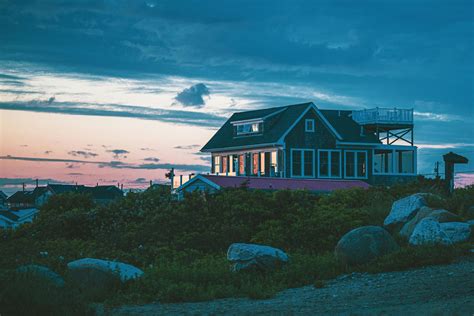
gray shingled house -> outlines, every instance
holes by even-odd
[[[313,102],[242,112],[233,114],[200,151],[212,154],[211,175],[321,179],[357,179],[373,184],[388,184],[413,180],[417,172],[417,150],[413,141],[413,109],[396,109],[378,108],[362,110],[319,110]]]

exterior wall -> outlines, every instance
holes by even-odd
[[[336,145],[336,139],[335,137],[318,116],[314,110],[309,110],[304,116],[294,127],[286,137],[285,142],[286,146],[285,151],[286,160],[285,158],[286,177],[291,177],[291,149],[301,149],[306,148],[315,150],[315,155],[314,159],[315,163],[315,177],[317,177],[317,168],[319,164],[317,150],[320,149],[335,149]],[[305,132],[305,119],[314,119],[315,125],[315,132]]]
[[[411,182],[416,181],[417,177],[416,175],[375,175],[370,178],[369,184],[374,185],[383,185],[385,186],[390,185],[407,183]]]
[[[202,191],[202,192],[206,191],[210,193],[215,193],[217,190],[213,187],[199,179],[193,183],[184,188],[184,190],[178,192],[178,200],[182,200],[184,197],[185,192],[188,193],[196,191]]]

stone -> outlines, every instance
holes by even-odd
[[[16,272],[20,277],[26,277],[30,279],[33,278],[47,285],[58,288],[61,288],[65,286],[65,282],[63,278],[58,274],[52,270],[45,266],[37,265],[26,265],[17,267]]]
[[[404,224],[402,228],[399,233],[402,237],[404,237],[408,239],[411,235],[416,226],[421,220],[429,215],[433,210],[427,206],[423,206],[411,220]]]
[[[398,231],[406,223],[414,217],[421,207],[427,206],[424,196],[426,194],[417,193],[398,200],[393,203],[391,210],[389,214],[384,221],[384,226],[388,229],[392,231]]]
[[[421,208],[413,218],[403,226],[399,233],[402,237],[409,238],[413,232],[416,226],[422,219],[427,217],[431,217],[435,219],[440,223],[449,222],[456,222],[461,220],[459,216],[448,211],[441,209],[433,210],[427,206]]]
[[[441,228],[446,234],[454,245],[454,243],[459,243],[468,241],[471,235],[471,229],[469,224],[468,223],[460,222],[448,222],[446,223],[442,223],[440,224]]]
[[[227,259],[233,263],[233,267],[232,269],[234,272],[251,269],[264,270],[272,270],[289,262],[289,256],[283,251],[279,249],[264,245],[240,243],[235,243],[230,245],[227,252]]]
[[[409,239],[409,244],[414,246],[421,245],[450,245],[452,244],[451,240],[444,230],[441,228],[441,224],[435,219],[431,217],[424,217],[416,226],[414,230]]]
[[[461,218],[457,215],[446,210],[442,209],[432,211],[429,216],[435,218],[439,223],[452,222],[460,222],[461,220]]]
[[[139,278],[144,274],[143,271],[131,265],[114,261],[110,261],[92,258],[85,258],[73,261],[67,264],[68,270],[68,275],[70,279],[81,291],[85,297],[92,299],[101,299],[106,297],[110,290],[122,283],[134,279]]]
[[[356,229],[352,230],[343,236],[336,245],[335,252],[336,258],[345,264],[352,265],[358,265],[368,263],[376,258],[393,252],[399,249],[399,247],[388,231],[381,227],[377,226],[364,226]]]

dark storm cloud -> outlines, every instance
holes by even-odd
[[[197,107],[202,107],[205,103],[203,96],[207,96],[210,95],[210,91],[206,85],[202,83],[197,83],[199,84],[194,85],[179,92],[175,98],[180,104],[184,106]]]
[[[0,109],[53,113],[76,115],[102,116],[117,117],[125,117],[152,120],[197,126],[212,127],[220,126],[225,120],[225,118],[217,115],[197,112],[177,110],[155,109],[137,106],[118,105],[109,105],[105,106],[100,104],[82,104],[67,102],[56,102],[50,103],[42,101],[38,102],[33,101],[29,102],[21,102],[0,102]]]

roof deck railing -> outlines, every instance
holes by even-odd
[[[352,116],[353,120],[362,125],[371,124],[413,124],[413,109],[382,108],[377,107],[377,108],[353,111]]]

